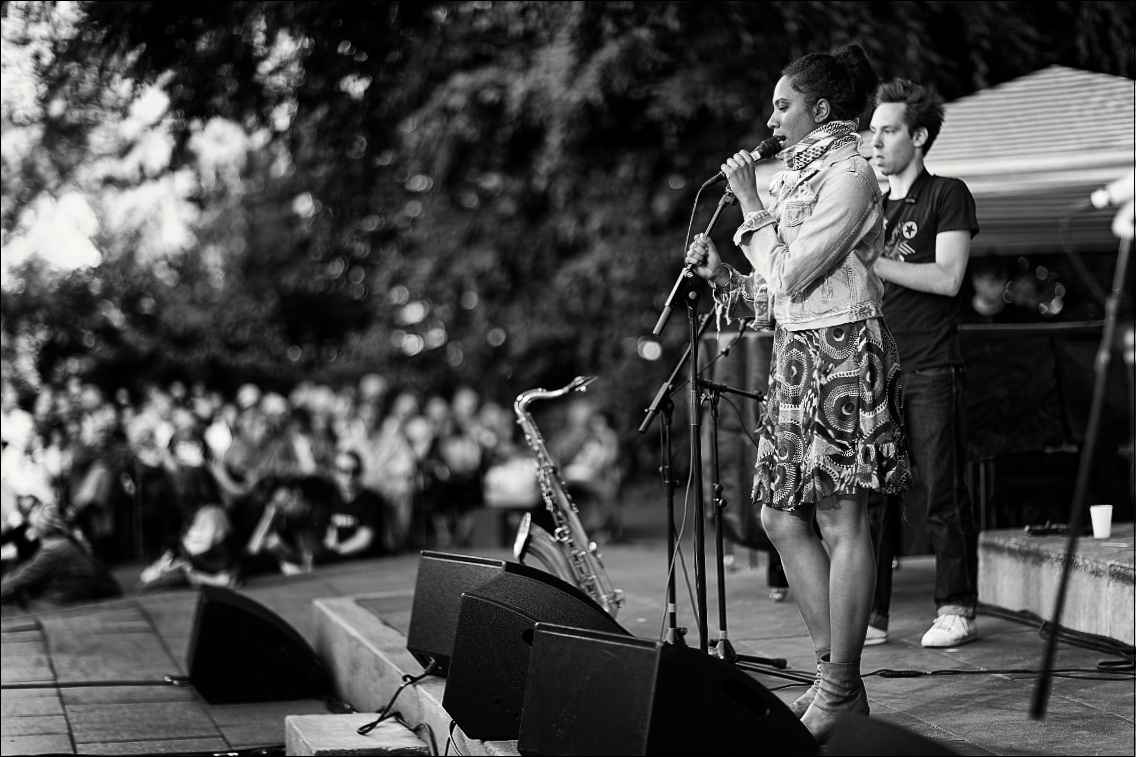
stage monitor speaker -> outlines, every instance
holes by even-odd
[[[540,623],[536,627],[518,739],[518,750],[524,755],[815,755],[819,748],[811,734],[778,697],[736,666],[691,648],[656,641]]]
[[[314,649],[293,627],[266,607],[247,597],[229,589],[204,585],[199,596],[188,654],[189,681],[209,704],[225,704],[317,698],[332,693],[330,676]]]
[[[839,717],[825,747],[825,755],[835,755],[841,757],[863,756],[868,757],[951,757],[958,754],[941,744],[897,725],[875,718],[847,716]]]
[[[543,622],[602,631],[615,636],[629,636],[627,632],[593,600],[574,586],[542,571],[535,571],[530,575],[504,573],[461,597],[449,674],[442,705],[467,737],[482,740],[508,740],[517,738],[526,685],[529,679],[529,660],[536,623]]]
[[[423,551],[420,557],[407,640],[407,649],[425,668],[435,662],[434,675],[446,677],[457,627],[458,612],[461,595],[500,575],[508,569],[509,563],[503,560]]]

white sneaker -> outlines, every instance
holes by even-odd
[[[923,636],[921,642],[922,646],[935,648],[954,647],[977,640],[977,633],[976,622],[956,614],[945,614],[936,618],[930,629]]]
[[[888,638],[888,631],[869,625],[867,628],[864,644],[864,646],[870,646],[883,644],[887,642]]]

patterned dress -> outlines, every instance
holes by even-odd
[[[790,331],[778,326],[775,333],[766,407],[759,430],[759,444],[753,494],[754,501],[781,510],[793,510],[804,504],[814,504],[834,494],[849,494],[860,488],[892,494],[908,489],[911,475],[903,425],[900,362],[895,342],[882,319],[869,319],[815,330]]]

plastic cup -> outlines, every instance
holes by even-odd
[[[1090,512],[1093,530],[1093,535],[1095,539],[1106,539],[1110,537],[1111,533],[1111,522],[1113,505],[1102,504],[1090,506]]]

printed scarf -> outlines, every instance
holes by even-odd
[[[850,120],[845,121],[829,121],[808,134],[798,143],[779,152],[776,157],[784,162],[789,170],[799,171],[830,150],[849,144],[860,144],[860,138],[856,131],[858,122]]]

